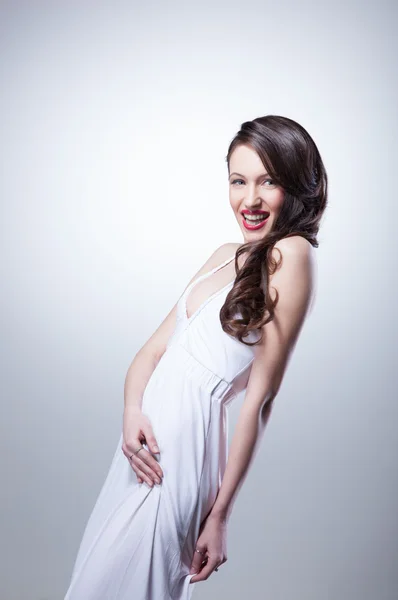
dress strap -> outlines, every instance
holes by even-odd
[[[212,271],[213,272],[215,272],[230,262],[235,258],[235,253],[230,257],[228,258],[219,265],[215,267]]]
[[[190,321],[214,298],[221,293],[231,285],[231,282],[226,285],[209,296],[191,316],[188,316],[187,303],[187,298],[194,286],[198,283],[204,279],[208,277],[223,267],[230,262],[235,258],[235,254],[228,258],[220,264],[213,268],[209,271],[199,276],[194,280],[191,283],[186,289],[179,301],[182,305],[182,309],[183,317],[189,321]]]
[[[213,268],[209,271],[200,275],[194,280],[191,283],[187,288],[184,295],[185,297],[193,287],[201,280],[206,278],[220,269],[230,262],[235,258],[235,254],[228,258],[220,264]]]

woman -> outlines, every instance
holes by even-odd
[[[205,580],[227,560],[227,525],[234,501],[256,452],[290,357],[314,297],[314,248],[319,246],[316,237],[327,202],[327,175],[316,145],[305,129],[291,119],[270,115],[244,123],[230,145],[227,156],[230,204],[243,236],[244,244],[227,243],[219,247],[192,279],[167,317],[134,358],[126,377],[122,434],[108,474],[86,527],[65,600],[189,600],[196,582]],[[245,395],[228,456],[228,404],[244,389]]]

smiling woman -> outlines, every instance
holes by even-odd
[[[134,358],[126,375],[123,429],[107,476],[85,529],[65,600],[190,600],[195,583],[205,580],[227,561],[226,533],[228,520],[237,494],[244,480],[267,421],[272,403],[278,392],[288,361],[313,297],[313,254],[320,217],[326,205],[326,174],[314,143],[302,127],[284,117],[268,116],[244,124],[230,145],[228,156],[230,204],[243,234],[244,244],[227,243],[217,248],[188,284],[171,311]],[[245,397],[231,446],[228,451],[228,406],[244,390]]]
[[[242,254],[247,254],[244,267],[237,275],[235,283],[227,298],[220,314],[223,330],[230,335],[236,335],[241,342],[246,343],[244,338],[250,331],[257,330],[273,319],[277,299],[273,300],[270,295],[270,278],[277,269],[281,249],[278,241],[290,237],[304,238],[298,241],[299,248],[307,240],[308,262],[314,262],[309,249],[318,247],[317,235],[322,217],[327,205],[327,174],[315,142],[303,127],[287,117],[269,115],[242,124],[240,130],[230,144],[226,158],[229,172],[229,200],[245,241],[237,253],[237,258]],[[238,320],[233,319],[236,312],[244,315]],[[268,216],[258,222],[263,213]]]
[[[243,224],[249,231],[261,229],[266,223],[270,215],[270,210],[254,209],[242,209],[241,212],[243,216]],[[258,156],[250,147],[240,146],[234,156],[234,161],[244,158],[246,153],[248,152],[252,154],[252,160],[258,163]],[[231,188],[244,186],[246,182],[245,175],[234,172],[229,176]],[[259,183],[269,189],[273,189],[275,184],[265,171],[256,177],[256,183]],[[232,205],[232,191],[230,192],[231,203]],[[243,184],[241,186],[237,184]]]

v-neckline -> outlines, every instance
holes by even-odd
[[[184,319],[189,323],[206,305],[219,295],[230,286],[234,284],[236,277],[220,289],[211,294],[208,298],[203,301],[197,309],[193,312],[191,316],[188,316],[187,307],[187,299],[194,286],[201,281],[205,279],[217,271],[225,266],[235,258],[235,252],[233,255],[209,271],[201,275],[194,280],[188,287],[185,291],[181,299],[182,301],[182,310]]]

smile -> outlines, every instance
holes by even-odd
[[[255,230],[259,229],[263,227],[267,221],[270,213],[253,214],[243,213],[243,223],[246,229],[251,230]]]

